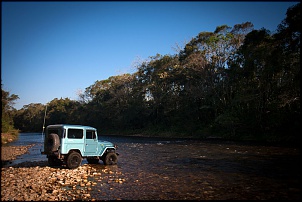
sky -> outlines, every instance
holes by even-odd
[[[291,6],[295,5],[300,1],[283,1],[252,2],[244,1],[240,2],[234,1],[110,1],[68,1],[64,2],[56,1],[25,2],[21,1],[9,2],[1,1],[1,79],[2,89],[19,96],[13,107],[20,109],[25,105],[36,103],[46,104],[56,98],[68,98],[76,101],[79,94],[98,80],[104,80],[110,77],[126,73],[136,73],[136,67],[143,61],[157,54],[164,55],[168,54],[172,55],[177,54],[176,47],[182,47],[199,33],[205,31],[214,32],[217,26],[224,25],[232,26],[250,21],[256,29],[264,28],[274,32],[285,17],[287,9]]]

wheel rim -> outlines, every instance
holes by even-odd
[[[116,162],[116,157],[114,155],[110,155],[112,156],[109,156],[108,161],[109,166],[110,165],[114,165]]]
[[[73,166],[77,166],[79,163],[80,162],[78,157],[76,156],[75,156],[71,159],[71,163]]]

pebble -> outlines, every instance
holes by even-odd
[[[114,174],[114,172],[107,169],[96,170],[88,164],[85,164],[75,169],[67,169],[63,167],[49,167],[47,161],[24,162],[10,167],[10,162],[19,156],[28,152],[28,149],[35,144],[31,145],[23,146],[9,146],[1,147],[1,160],[2,164],[1,173],[1,201],[10,201],[14,200],[21,201],[68,201],[72,200],[95,201],[95,199],[91,196],[90,191],[92,191],[91,187],[106,181],[105,177],[101,177],[103,173],[109,174]],[[118,179],[117,183],[122,183],[125,179]]]
[[[13,167],[1,168],[1,201],[6,201],[17,200],[28,201],[32,200],[37,201],[62,200],[74,200],[74,199],[87,201],[92,199],[90,194],[91,188],[85,188],[91,186],[92,182],[88,180],[88,176],[93,177],[93,173],[89,174],[92,168],[87,163],[75,169],[53,168],[48,166],[26,167]],[[87,179],[81,179],[83,175]]]
[[[34,146],[36,144],[30,144],[32,145],[20,146],[1,146],[1,161],[3,165],[3,162],[9,162],[16,159],[16,157],[24,154],[28,152],[28,149]]]

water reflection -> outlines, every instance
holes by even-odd
[[[102,176],[95,176],[94,181],[98,183],[91,189],[91,197],[97,200],[113,200],[117,199],[138,200],[199,200],[230,200],[239,199],[243,200],[264,199],[300,199],[300,168],[297,164],[300,157],[299,150],[295,148],[241,144],[232,142],[214,141],[198,141],[190,139],[173,139],[111,136],[100,136],[99,139],[106,140],[118,145],[118,164],[114,166],[104,166],[101,160],[98,165],[90,165],[95,169],[102,172]],[[15,162],[47,160],[45,155],[40,155],[41,137],[37,134],[20,136],[15,144],[23,145],[19,141],[24,141],[28,144],[37,143],[30,149],[29,154],[24,155]],[[83,160],[82,164],[86,164],[87,160]]]

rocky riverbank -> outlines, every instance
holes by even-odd
[[[9,201],[13,200],[24,201],[38,201],[71,200],[92,200],[89,192],[96,183],[92,183],[89,178],[102,174],[92,169],[86,164],[76,169],[72,170],[61,168],[54,168],[46,166],[47,162],[35,162],[34,164],[39,166],[32,167],[29,163],[21,165],[18,167],[14,167],[2,168],[1,177],[1,201]]]
[[[115,200],[119,199],[126,200],[297,200],[301,199],[300,194],[300,182],[301,172],[299,147],[269,146],[250,144],[241,144],[229,141],[212,140],[208,141],[184,140],[163,140],[156,138],[121,137],[115,138],[105,137],[118,145],[120,155],[118,165],[112,166],[106,166],[101,163],[95,165],[87,164],[85,159],[79,168],[72,170],[61,167],[49,167],[46,158],[36,158],[37,151],[35,149],[39,142],[33,148],[29,148],[29,155],[22,156],[22,161],[17,160],[10,164],[6,164],[1,171],[1,200],[42,200],[49,201],[60,200],[64,201],[75,200],[93,201],[98,200]],[[12,152],[17,151],[16,147]]]
[[[47,161],[29,162],[21,163],[10,167],[8,162],[13,160],[19,155],[26,153],[32,145],[28,146],[12,146],[2,147],[1,158],[2,162],[1,175],[1,201],[9,201],[13,200],[24,201],[53,201],[57,200],[61,201],[80,200],[92,201],[96,200],[90,195],[91,188],[98,183],[123,183],[124,179],[118,178],[119,173],[115,173],[105,168],[98,170],[85,163],[77,169],[66,169],[64,166],[60,167],[49,167]],[[106,174],[106,178],[102,176]]]
[[[1,161],[2,165],[4,165],[11,162],[11,161],[16,159],[18,155],[19,156],[22,155],[26,153],[28,153],[28,149],[35,145],[33,144],[29,145],[23,146],[1,146]]]
[[[2,145],[15,141],[18,137],[18,133],[19,131],[17,130],[15,130],[10,133],[1,133],[1,143]]]

